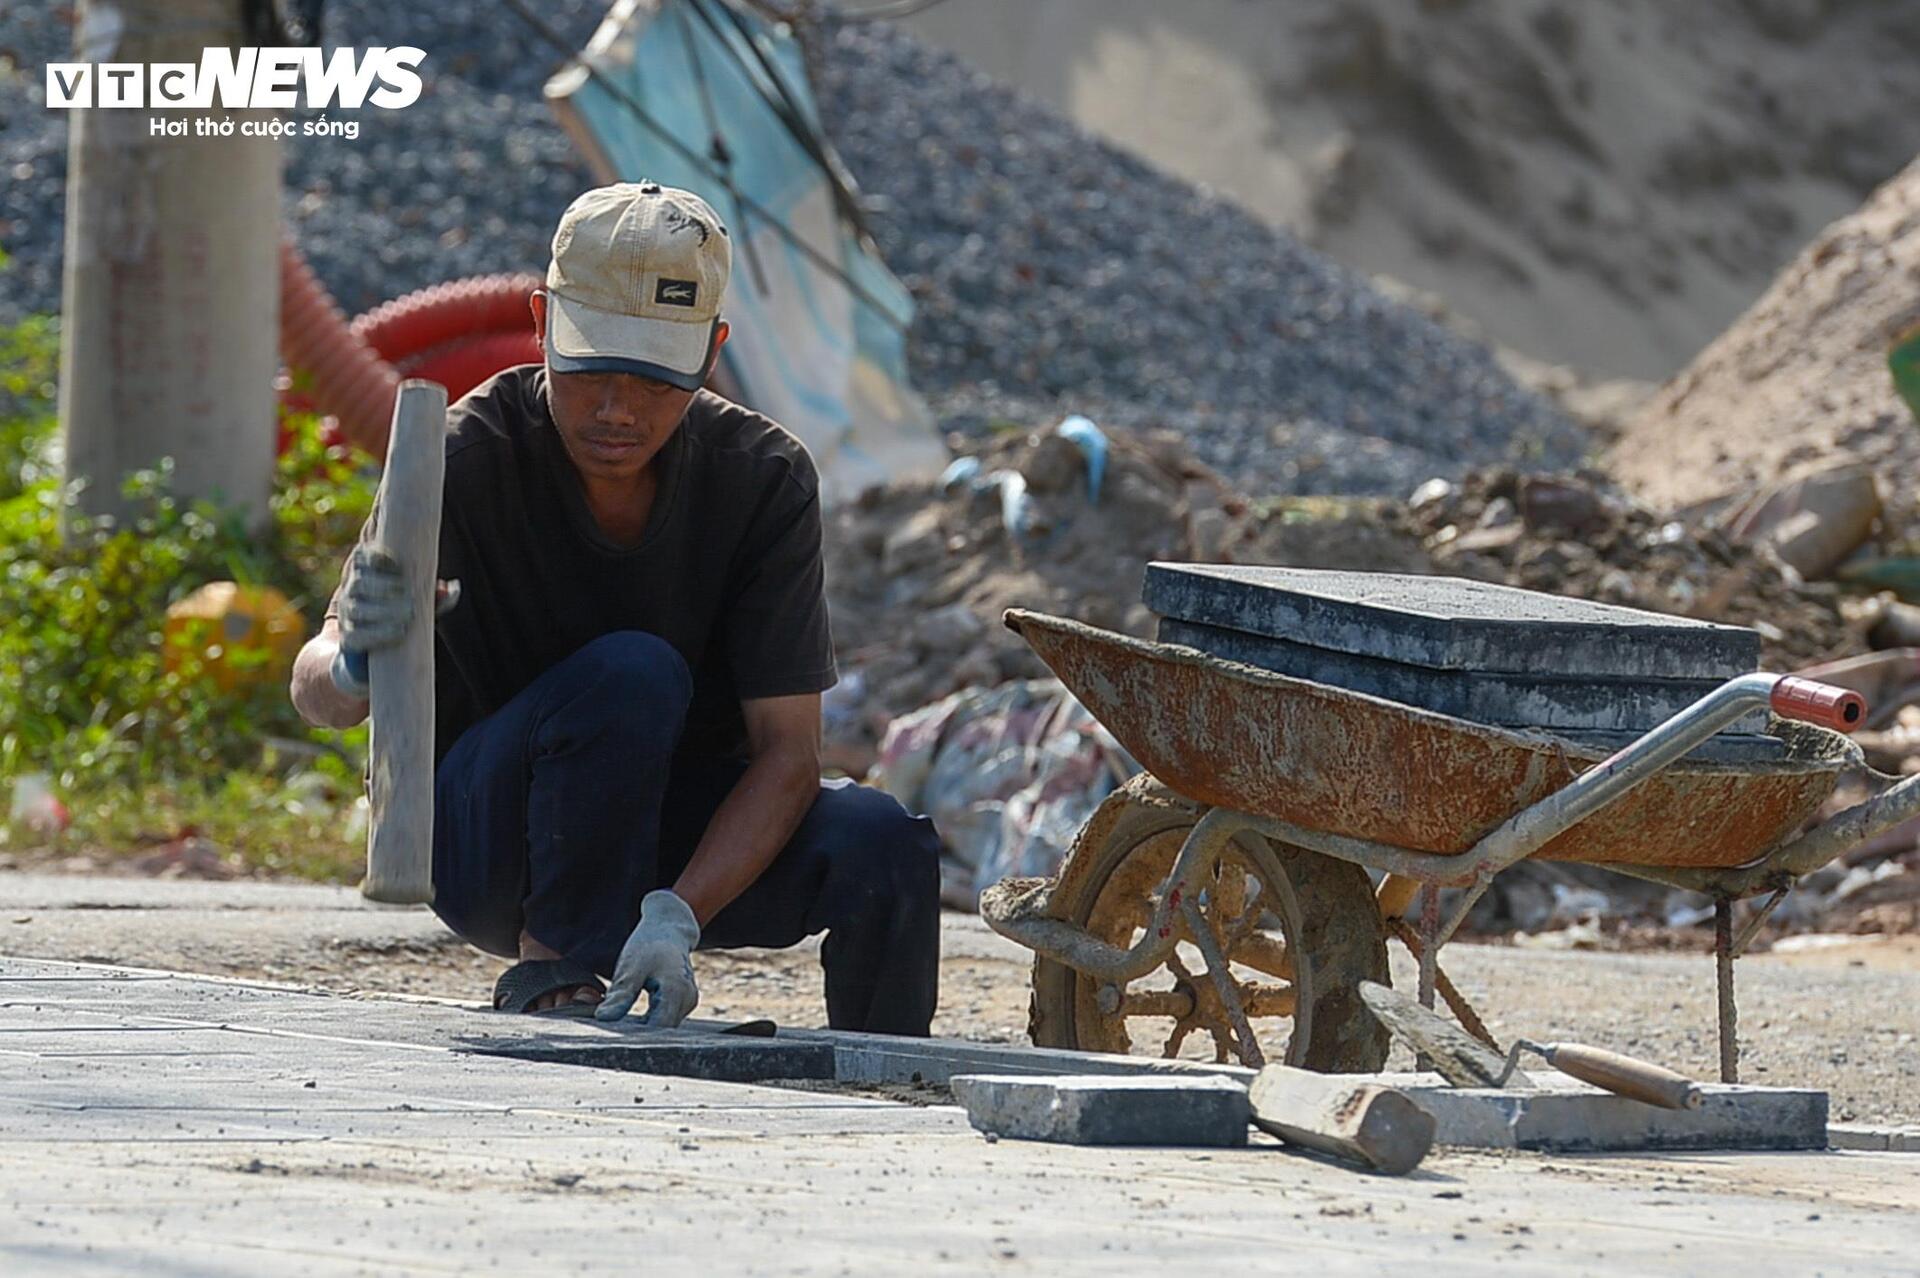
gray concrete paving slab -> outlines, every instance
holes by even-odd
[[[1612,1095],[1553,1070],[1533,1070],[1534,1090],[1453,1088],[1435,1075],[1384,1075],[1379,1080],[1401,1088],[1436,1120],[1435,1142],[1476,1148],[1615,1152],[1641,1150],[1810,1150],[1828,1147],[1828,1096],[1816,1090],[1702,1083],[1703,1105],[1696,1110],[1669,1110]]]
[[[1051,1051],[1024,1046],[894,1039],[883,1036],[789,1030],[776,1039],[734,1038],[707,1033],[719,1022],[695,1020],[686,1031],[657,1031],[630,1019],[608,1025],[580,1012],[528,1018],[440,1000],[353,999],[239,981],[159,979],[117,968],[138,1008],[129,1021],[112,1020],[125,997],[119,979],[76,983],[65,965],[17,959],[0,973],[0,1056],[245,1056],[244,1035],[281,1035],[332,1043],[344,1035],[399,1051],[466,1051],[578,1066],[740,1083],[771,1079],[937,1085],[960,1073],[1055,1075],[1076,1073],[1216,1075],[1246,1084],[1252,1072],[1236,1066]],[[1631,1150],[1680,1148],[1809,1149],[1825,1147],[1826,1096],[1814,1091],[1709,1085],[1707,1106],[1687,1114],[1662,1111],[1606,1094],[1551,1071],[1540,1071],[1541,1093],[1450,1089],[1432,1075],[1392,1078],[1437,1118],[1439,1143],[1480,1148]]]
[[[447,935],[430,913],[369,906],[348,890],[293,884],[95,878],[0,871],[0,952],[256,977],[276,982],[483,1000],[500,965]],[[1750,955],[1738,967],[1743,1079],[1749,1082],[1818,1088],[1831,1093],[1835,1121],[1911,1123],[1920,1118],[1920,1003],[1912,938],[1862,937],[1837,950]],[[1462,944],[1450,946],[1444,965],[1498,1035],[1595,1042],[1705,1078],[1717,1070],[1713,970],[1704,929],[1696,953],[1593,953]],[[972,916],[949,914],[942,919],[943,985],[938,1031],[979,1041],[1024,1042],[1031,957],[988,931]],[[715,951],[696,958],[703,995],[701,1014],[730,1019],[772,1015],[786,1028],[824,1022],[817,955],[776,951]],[[342,918],[390,929],[355,942],[340,932]],[[1395,982],[1411,985],[1413,965],[1395,950]],[[60,908],[61,901],[119,902],[118,908]],[[1410,1067],[1411,1057],[1396,1048],[1395,1066]]]
[[[1576,672],[1561,677],[1444,670],[1317,647],[1310,644],[1164,617],[1157,626],[1156,638],[1291,677],[1309,679],[1463,719],[1502,726],[1547,728],[1575,738],[1635,735],[1646,732],[1718,688],[1724,680],[1598,679]],[[1785,754],[1784,742],[1764,735],[1769,716],[1763,709],[1746,714],[1723,731],[1721,758],[1772,758]]]
[[[1095,1071],[1119,1073],[1164,1072],[1245,1079],[1251,1074],[1241,1067],[1052,1051],[1020,1045],[998,1045],[787,1029],[776,1039],[715,1035],[725,1023],[695,1017],[682,1032],[643,1027],[635,1017],[606,1024],[579,1010],[530,1017],[496,1013],[484,1005],[433,999],[353,998],[234,980],[170,980],[115,967],[113,983],[76,984],[60,964],[16,959],[0,976],[0,1052],[16,1041],[27,1054],[43,1052],[48,1035],[175,1035],[183,1044],[212,1031],[337,1037],[344,1020],[350,1019],[355,1037],[414,1050],[464,1050],[531,1060],[736,1081],[777,1078],[869,1083],[943,1083],[955,1072],[992,1070],[1047,1074]],[[125,978],[140,1009],[134,1024],[103,1021],[120,1002],[119,978]],[[50,1029],[49,1014],[65,1019]]]
[[[1920,1126],[1899,1127],[1882,1125],[1838,1124],[1829,1127],[1830,1145],[1836,1149],[1920,1153]]]
[[[904,1082],[944,1084],[957,1074],[980,1073],[1055,1075],[1072,1073],[1138,1075],[1148,1073],[1227,1077],[1245,1085],[1256,1072],[1240,1065],[1154,1057],[1113,1055],[1032,1047],[1027,1044],[985,1044],[947,1038],[931,1040],[905,1039],[847,1032],[802,1031],[795,1031],[793,1037],[812,1036],[831,1043],[835,1049],[836,1077],[843,1082]]]
[[[1460,578],[1248,565],[1173,564],[1150,563],[1143,584],[1143,602],[1161,616],[1302,642],[1322,648],[1439,669],[1619,678],[1726,679],[1758,667],[1760,636],[1753,630]]]
[[[1259,1136],[1247,1150],[1096,1149],[985,1142],[954,1107],[906,1107],[867,1099],[475,1056],[388,1040],[393,1020],[362,1031],[373,1009],[423,1016],[433,1005],[240,987],[241,1016],[206,1020],[237,984],[5,959],[0,965],[7,1024],[40,1035],[23,1016],[97,1027],[68,1037],[62,1055],[0,1055],[0,1272],[287,1273],[704,1270],[757,1273],[1112,1273],[1118,1265],[1368,1275],[1411,1263],[1559,1276],[1579,1272],[1908,1273],[1920,1187],[1902,1154],[1846,1154],[1593,1158],[1437,1153],[1413,1176],[1387,1181],[1282,1151]],[[187,1053],[128,1059],[94,1054],[122,1038],[163,1039],[176,1019],[192,1037]]]
[[[952,1091],[974,1128],[997,1136],[1067,1144],[1200,1147],[1236,1147],[1247,1143],[1251,1113],[1247,1089],[1232,1079],[1203,1076],[1055,1076],[968,1074],[952,1078]]]

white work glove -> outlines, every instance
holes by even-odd
[[[413,606],[402,567],[395,557],[380,547],[362,544],[355,547],[346,564],[339,601],[340,644],[330,668],[331,679],[341,691],[364,699],[368,694],[368,653],[400,644],[413,620]],[[458,579],[436,583],[436,616],[443,615],[456,605],[461,593]]]
[[[662,889],[649,892],[643,899],[640,919],[620,953],[609,990],[594,1011],[597,1020],[614,1021],[627,1015],[643,990],[651,997],[642,1023],[671,1029],[682,1023],[698,1004],[699,996],[690,959],[701,932],[691,907],[671,890]]]

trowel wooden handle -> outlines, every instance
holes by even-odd
[[[1699,1084],[1678,1073],[1655,1064],[1596,1047],[1579,1044],[1544,1044],[1538,1049],[1551,1065],[1565,1073],[1622,1096],[1669,1109],[1696,1109],[1704,1102]]]

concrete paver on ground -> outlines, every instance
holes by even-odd
[[[318,994],[233,982],[62,963],[0,960],[0,1264],[6,1272],[332,1273],[547,1268],[565,1272],[706,1265],[731,1273],[956,1272],[1108,1273],[1138,1264],[1370,1274],[1411,1262],[1529,1272],[1911,1273],[1911,1225],[1920,1189],[1904,1154],[1565,1158],[1438,1153],[1410,1178],[1369,1177],[1280,1150],[1260,1137],[1245,1151],[1085,1149],[982,1139],[954,1106],[910,1107],[848,1095],[671,1078],[457,1054],[453,1037],[520,1031],[524,1021],[433,1004]]]

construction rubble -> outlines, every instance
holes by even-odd
[[[910,480],[874,488],[830,514],[825,535],[829,600],[844,681],[829,697],[829,729],[842,761],[861,769],[889,720],[966,687],[1047,675],[1027,645],[999,624],[1003,610],[1017,606],[1071,616],[1095,625],[1150,636],[1154,617],[1139,601],[1144,566],[1153,559],[1289,563],[1310,567],[1423,571],[1428,559],[1410,523],[1389,502],[1308,498],[1255,502],[1197,460],[1175,432],[1099,432],[1106,445],[1097,499],[1086,451],[1050,426],[1032,432],[1002,432],[981,442],[955,435],[956,463],[941,480]]]
[[[1886,594],[1801,575],[1771,532],[1796,520],[1804,533],[1844,525],[1843,559],[1898,539],[1874,484],[1838,483],[1856,502],[1820,504],[1821,484],[1765,488],[1685,519],[1654,510],[1596,470],[1542,476],[1500,467],[1426,482],[1404,500],[1248,496],[1192,456],[1176,433],[1103,430],[1080,418],[979,440],[951,437],[957,458],[943,477],[875,487],[832,514],[827,531],[828,585],[844,680],[827,698],[831,760],[937,815],[951,845],[945,899],[963,907],[1002,874],[1043,875],[1055,868],[1081,818],[1124,777],[1124,755],[998,619],[1009,606],[1036,609],[1151,638],[1157,619],[1139,600],[1145,565],[1156,559],[1453,575],[1753,628],[1762,636],[1764,669],[1813,671],[1870,695],[1878,715],[1862,738],[1870,764],[1884,772],[1920,771],[1920,635],[1920,612]],[[1707,918],[1702,898],[1579,866],[1539,864],[1504,873],[1468,923],[1479,934],[1546,933],[1556,945],[1636,944]],[[1920,860],[1911,836],[1877,841],[1809,878],[1778,918],[1799,927],[1902,931],[1920,924]],[[1857,507],[1862,492],[1874,503],[1864,521]]]
[[[1740,543],[1715,523],[1677,520],[1643,506],[1597,473],[1549,476],[1483,470],[1457,485],[1435,480],[1414,493],[1406,513],[1431,561],[1427,570],[1757,629],[1762,637],[1765,668],[1785,671],[1857,652],[1862,644],[1842,612],[1840,590],[1830,582],[1806,583],[1766,547]]]

